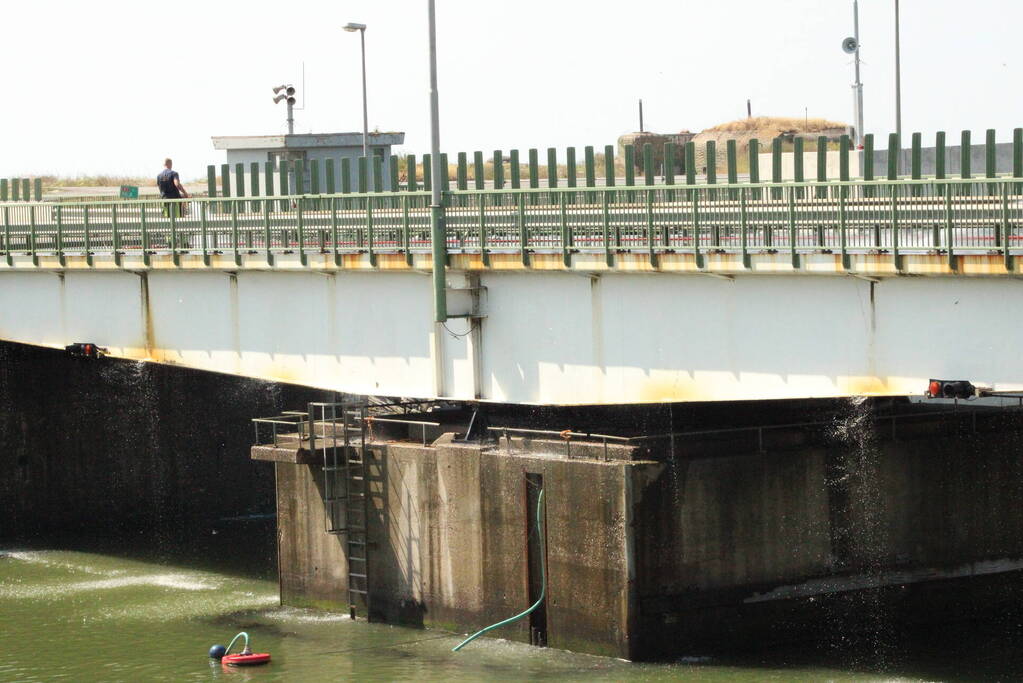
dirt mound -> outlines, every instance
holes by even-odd
[[[709,128],[696,135],[693,140],[696,146],[697,167],[698,171],[708,165],[706,161],[706,142],[712,140],[716,143],[717,168],[725,167],[725,153],[727,140],[736,139],[737,155],[741,161],[746,158],[750,140],[757,139],[763,147],[769,145],[772,140],[780,136],[814,139],[822,135],[832,140],[837,139],[848,131],[848,124],[817,118],[808,119],[793,117],[781,117],[761,116],[732,121]],[[740,161],[740,167],[745,165]]]

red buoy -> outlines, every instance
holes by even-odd
[[[251,653],[249,654],[236,654],[224,656],[221,660],[222,664],[226,666],[248,666],[264,664],[270,662],[271,658],[270,653]]]

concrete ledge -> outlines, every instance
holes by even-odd
[[[297,464],[310,464],[318,461],[314,454],[307,450],[295,447],[275,447],[271,445],[258,445],[252,447],[250,451],[250,458],[253,460]]]

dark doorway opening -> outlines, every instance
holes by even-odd
[[[526,473],[527,555],[529,597],[530,606],[540,599],[543,589],[547,552],[545,535],[538,524],[537,514],[539,495],[543,488],[543,474]],[[548,641],[547,634],[546,598],[542,603],[529,615],[530,641],[533,645],[545,647]],[[539,513],[545,529],[546,525],[545,504]]]

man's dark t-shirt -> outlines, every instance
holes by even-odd
[[[173,199],[181,198],[180,194],[175,181],[179,180],[179,174],[171,169],[164,169],[157,177],[157,182],[162,198]]]

